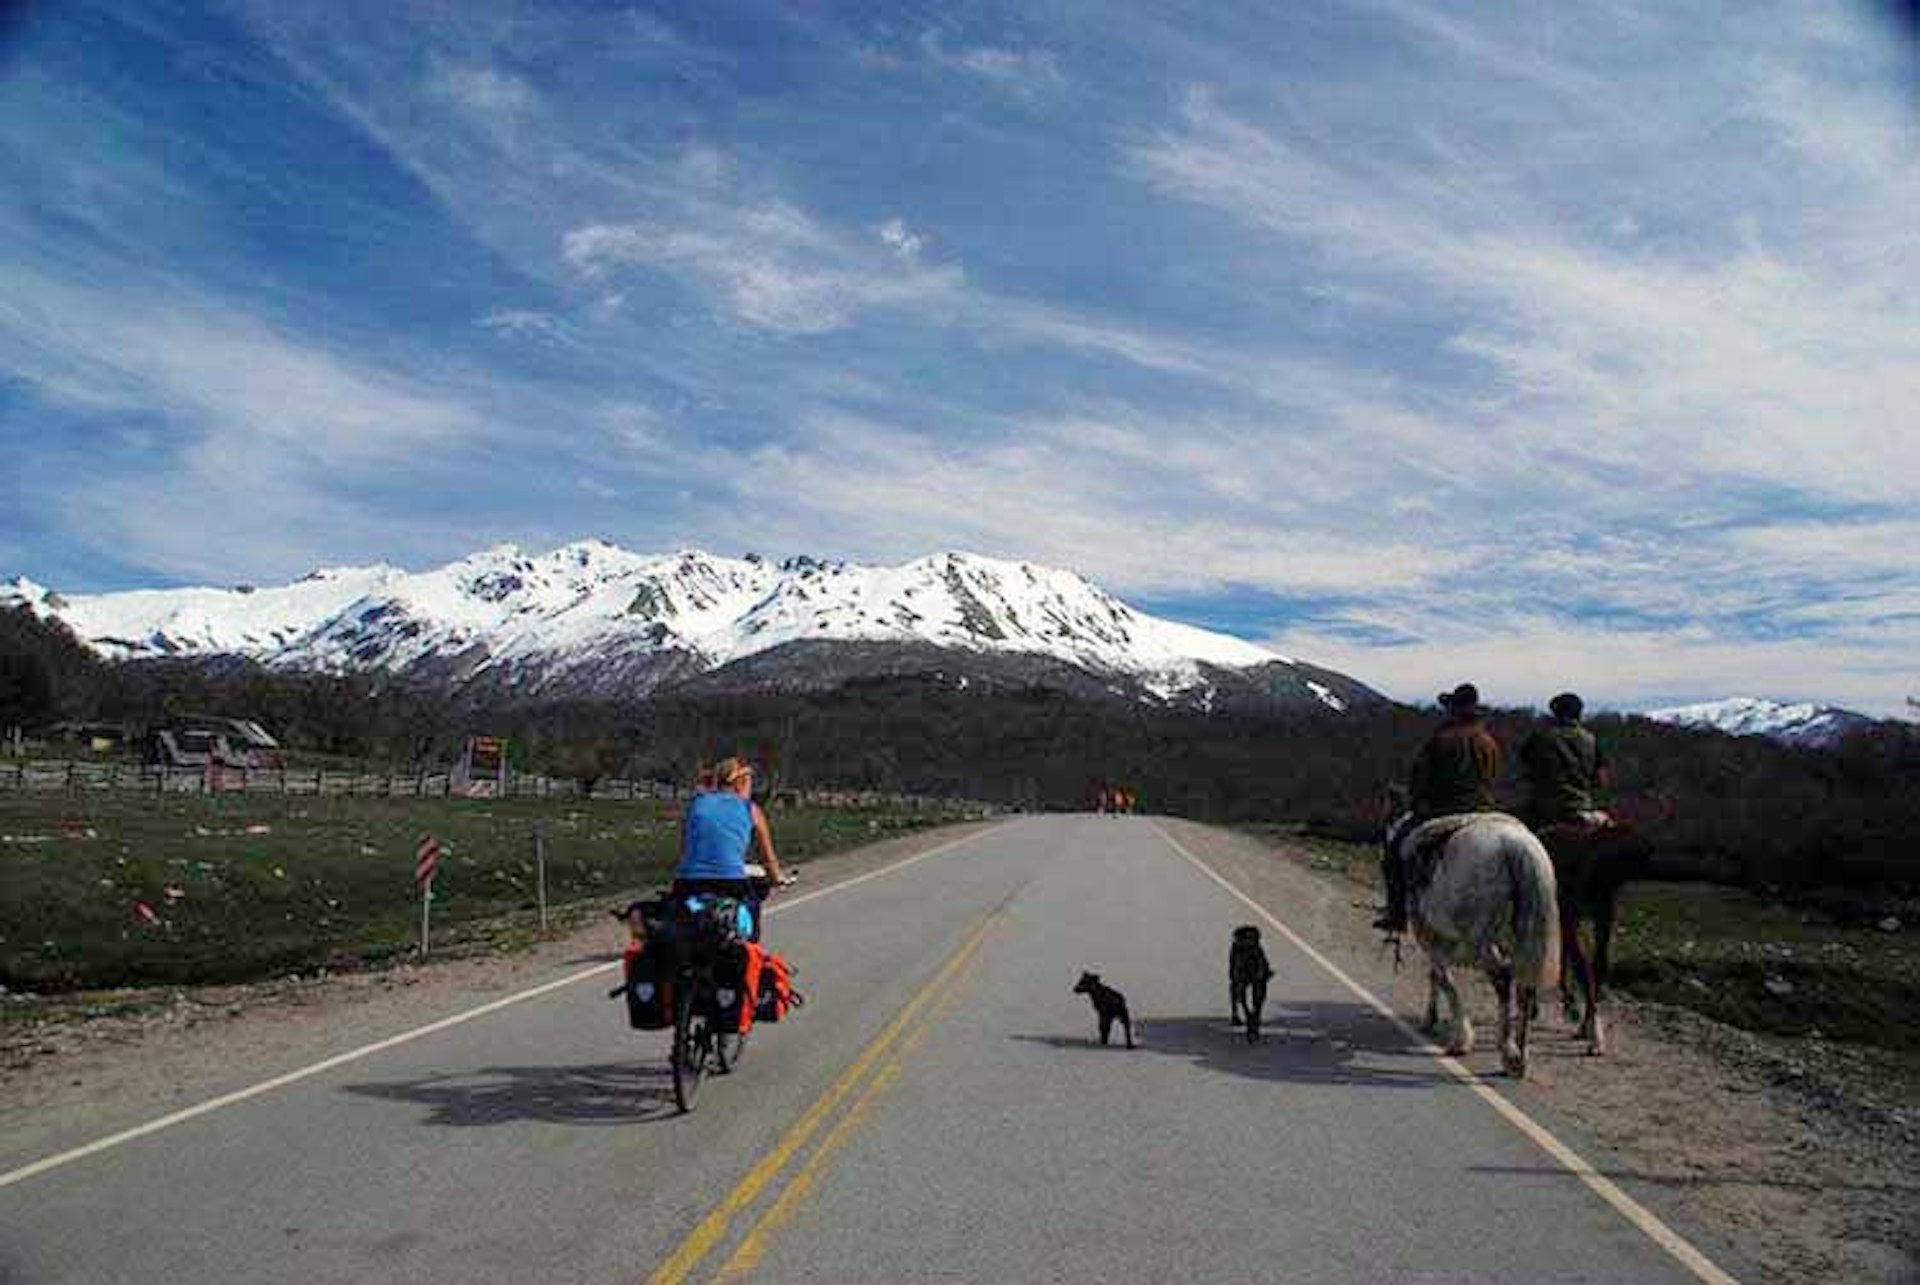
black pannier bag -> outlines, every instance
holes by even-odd
[[[745,948],[737,944],[724,946],[716,952],[714,964],[714,988],[709,1019],[716,1029],[723,1032],[743,1031],[743,1006],[752,1001],[747,989]]]
[[[625,989],[630,1025],[636,1029],[657,1030],[673,1026],[673,969],[670,948],[661,943],[650,940],[642,949],[629,951],[624,958],[626,983]]]

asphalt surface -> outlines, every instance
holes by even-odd
[[[1250,910],[1188,862],[1151,819],[1056,818],[1014,820],[937,855],[777,912],[766,934],[797,966],[810,1004],[787,1023],[759,1030],[737,1075],[709,1081],[692,1115],[673,1115],[661,1035],[630,1032],[603,974],[0,1187],[0,1280],[37,1282],[634,1281],[660,1279],[1108,1281],[1689,1280],[1679,1264],[1303,953],[1272,932],[1267,1038],[1252,1047],[1227,1023],[1227,939]],[[1128,995],[1139,1048],[1100,1047],[1090,1006],[1069,988],[1090,967]]]

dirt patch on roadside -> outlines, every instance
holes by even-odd
[[[603,911],[626,898],[609,894],[605,902],[569,908],[546,939],[518,928],[474,932],[446,956],[353,974],[313,974],[251,985],[97,992],[53,998],[13,994],[0,996],[0,1159],[15,1163],[85,1141],[542,983],[618,960],[625,933]],[[986,822],[923,830],[848,852],[806,861],[799,894],[816,891],[992,827]]]
[[[1533,1073],[1525,1083],[1506,1086],[1516,1099],[1571,1121],[1592,1140],[1586,1159],[1664,1216],[1726,1245],[1754,1279],[1774,1281],[1920,1281],[1920,1102],[1891,1102],[1873,1091],[1872,1056],[1821,1042],[1757,1036],[1666,1005],[1617,1001],[1610,1005],[1610,1052],[1590,1059],[1551,1006],[1535,1036]],[[1403,1014],[1417,1018],[1426,1001],[1424,975],[1412,958],[1397,975],[1371,927],[1371,896],[1302,845],[1172,821],[1160,823],[1198,856],[1274,912]],[[1469,1064],[1493,1080],[1500,1075],[1490,1036],[1496,1016],[1490,988],[1478,980],[1465,989],[1483,1033]]]

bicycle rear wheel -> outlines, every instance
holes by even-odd
[[[674,1036],[670,1057],[675,1101],[680,1113],[689,1112],[692,1108],[713,1049],[712,1037],[705,1016],[696,1012],[694,984],[682,984],[676,997]]]
[[[746,1033],[722,1032],[714,1036],[715,1070],[721,1074],[728,1074],[741,1063],[747,1043]]]

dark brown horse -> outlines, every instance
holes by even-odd
[[[1651,862],[1653,846],[1630,825],[1617,822],[1607,825],[1555,824],[1538,831],[1554,865],[1558,894],[1563,962],[1561,981],[1564,1014],[1570,1023],[1578,1023],[1577,1037],[1586,1041],[1590,1055],[1605,1053],[1605,1032],[1599,1009],[1600,994],[1610,972],[1610,950],[1620,889],[1629,881],[1644,876]],[[1592,925],[1593,947],[1590,953],[1578,929],[1582,921]]]

